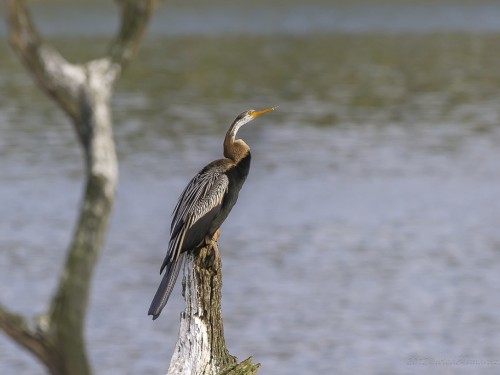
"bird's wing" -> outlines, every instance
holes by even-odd
[[[173,212],[173,217],[171,227],[171,237],[168,252],[161,268],[161,272],[168,263],[174,263],[187,244],[189,248],[199,244],[203,239],[212,221],[220,211],[223,199],[228,189],[229,183],[228,177],[220,170],[212,168],[205,168],[196,175],[190,182],[181,195]]]
[[[156,319],[167,302],[178,276],[184,255],[183,251],[198,245],[203,239],[211,225],[213,220],[220,211],[222,203],[228,189],[229,183],[228,177],[223,173],[221,168],[213,168],[209,165],[197,174],[190,182],[181,195],[173,213],[173,218],[171,228],[171,237],[166,257],[160,269],[160,274],[165,268],[165,273],[151,304],[148,314]]]
[[[180,270],[184,256],[183,252],[196,246],[203,240],[213,221],[220,211],[221,206],[229,186],[229,179],[223,172],[222,168],[216,166],[219,164],[209,164],[192,179],[182,193],[174,209],[167,254],[160,269],[161,274],[165,268],[165,273],[151,304],[148,314],[156,319],[167,302]]]

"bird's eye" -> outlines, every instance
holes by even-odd
[[[250,116],[256,111],[253,110],[249,110],[248,112],[247,110],[247,115]]]

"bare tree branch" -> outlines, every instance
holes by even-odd
[[[81,120],[85,113],[86,108],[81,106],[81,90],[89,76],[89,69],[96,66],[94,62],[84,65],[71,64],[67,61],[54,49],[42,40],[33,22],[29,11],[24,0],[5,0],[7,11],[6,17],[9,28],[9,36],[10,44],[19,56],[42,90],[52,97],[69,116],[77,127],[76,129],[82,143],[86,142],[85,138],[90,131]],[[121,24],[120,29],[110,47],[110,56],[99,60],[101,73],[100,77],[104,78],[110,89],[124,68],[134,57],[139,47],[152,15],[157,7],[160,0],[116,0],[121,10]]]
[[[40,331],[35,327],[30,327],[27,321],[20,315],[9,312],[0,304],[0,328],[17,343],[29,351],[42,361],[47,367],[50,363],[50,352],[46,349],[52,346],[52,344],[46,341],[46,336],[39,333]]]
[[[112,44],[110,50],[110,54],[113,62],[118,63],[124,68],[135,55],[142,39],[144,33],[152,15],[159,4],[159,0],[116,0],[121,8],[121,25],[118,34]]]
[[[29,11],[24,0],[5,0],[6,11],[6,17],[9,30],[9,41],[14,50],[19,56],[42,90],[52,97],[74,121],[79,117],[78,94],[78,86],[84,82],[85,74],[82,67],[68,63],[59,53],[43,42],[33,22]]]
[[[69,63],[54,49],[43,42],[36,29],[24,0],[5,0],[10,43],[42,90],[54,99],[72,121],[84,151],[86,171],[86,185],[77,223],[57,289],[47,313],[43,314],[35,329],[30,328],[24,319],[0,306],[0,327],[13,339],[31,352],[43,362],[53,375],[88,375],[92,373],[85,346],[84,328],[93,271],[100,254],[110,219],[118,178],[118,165],[113,136],[110,103],[114,83],[119,77],[123,66],[131,60],[138,48],[147,25],[159,0],[119,0],[121,6],[122,26],[111,47],[111,55],[79,65]]]

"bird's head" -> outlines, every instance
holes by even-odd
[[[248,110],[238,115],[230,127],[228,131],[224,140],[224,156],[236,162],[249,152],[249,148],[247,144],[241,139],[235,140],[239,128],[257,117],[263,114],[271,111],[277,108],[277,106],[273,106],[262,110]]]
[[[238,115],[234,121],[230,128],[230,134],[233,141],[239,128],[259,116],[266,113],[278,108],[278,106],[274,106],[261,110],[248,110]]]

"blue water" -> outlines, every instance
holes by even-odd
[[[359,1],[348,4],[342,1],[314,1],[308,5],[298,2],[256,3],[240,2],[190,3],[163,4],[154,16],[150,31],[150,35],[174,35],[273,34],[296,34],[301,35],[309,33],[363,33],[382,32],[397,33],[401,32],[424,33],[446,31],[479,32],[491,32],[500,30],[500,3],[484,0],[455,2],[447,1],[395,1],[391,2]],[[84,36],[113,34],[119,25],[115,8],[109,3],[102,4],[93,2],[88,5],[77,2],[62,9],[60,4],[39,4],[35,9],[37,22],[45,35],[75,35]]]
[[[366,38],[353,39],[352,60],[358,64],[344,75],[367,72],[367,82],[346,81],[331,89],[335,96],[313,95],[318,91],[305,76],[333,74],[305,56],[297,59],[288,85],[260,88],[268,105],[280,104],[281,108],[240,132],[253,151],[252,168],[237,205],[223,227],[220,242],[224,273],[223,312],[228,350],[242,360],[251,355],[262,364],[261,375],[318,374],[498,374],[500,354],[499,314],[500,224],[500,121],[497,82],[480,74],[492,69],[487,60],[450,47],[459,62],[469,61],[469,71],[446,55],[435,62],[453,73],[451,87],[436,85],[429,94],[419,86],[391,107],[358,107],[343,96],[373,85],[376,78],[396,98],[407,62],[419,75],[427,72],[402,59],[384,65],[366,51]],[[159,269],[166,247],[170,215],[180,190],[200,167],[221,155],[221,139],[226,126],[248,104],[235,96],[215,107],[192,83],[189,89],[170,92],[168,78],[148,72],[137,62],[146,79],[118,87],[114,102],[116,139],[120,157],[120,183],[110,232],[94,280],[87,329],[89,351],[96,374],[165,374],[177,338],[179,313],[183,307],[179,283],[163,315],[153,323],[145,314],[160,278]],[[82,161],[71,126],[35,88],[21,68],[12,66],[12,58],[3,48],[5,69],[0,71],[0,82],[6,94],[0,104],[0,302],[31,319],[44,310],[53,291],[70,237],[81,193]],[[500,31],[500,7],[494,3],[459,5],[330,5],[323,3],[315,6],[293,5],[288,9],[235,6],[197,9],[172,8],[166,2],[156,16],[150,35],[154,48],[162,43],[161,35],[256,34],[267,54],[289,45],[265,44],[265,34],[283,33],[287,39],[301,35],[314,40],[316,33],[359,32],[421,33],[460,30],[473,38],[475,32]],[[101,13],[95,4],[83,17],[83,7],[64,10],[64,18],[50,6],[38,8],[36,16],[42,30],[49,35],[74,37],[111,33],[115,26],[111,7]],[[5,337],[0,335],[0,374],[45,374],[43,367]],[[462,103],[449,100],[453,90],[465,93]],[[166,81],[160,86],[138,84],[159,78]],[[166,59],[159,51],[155,63],[160,67]],[[291,97],[287,91],[293,84],[298,95]],[[193,72],[194,77],[205,77],[203,69]],[[473,86],[466,84],[471,77],[479,77]],[[478,46],[489,45],[478,36]],[[178,64],[174,53],[168,59]],[[380,56],[392,56],[385,49]]]

